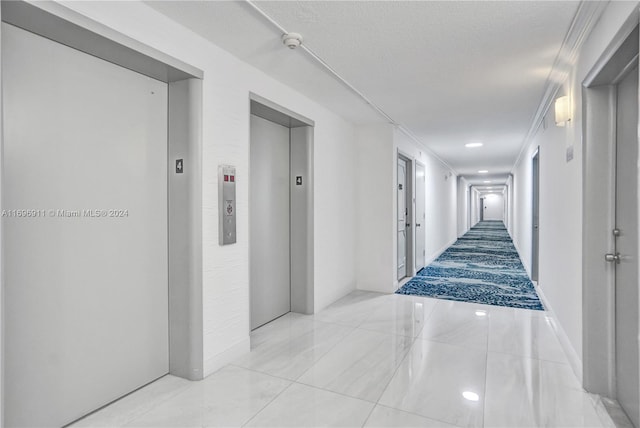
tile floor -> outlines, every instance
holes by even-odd
[[[167,376],[76,423],[75,427],[103,426],[150,427],[304,427],[326,426],[359,427],[614,427],[599,397],[583,392],[569,365],[545,312],[473,304],[402,295],[387,295],[365,292],[354,292],[316,315],[288,314],[253,332],[251,352],[200,382],[191,382],[171,376]]]

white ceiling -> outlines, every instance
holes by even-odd
[[[503,183],[514,164],[544,93],[547,78],[578,6],[579,1],[257,1],[255,5],[288,31],[302,33],[305,44],[345,79],[431,150],[474,184],[482,184],[484,180]],[[151,1],[147,4],[242,59],[301,92],[355,123],[385,122],[381,116],[300,49],[292,51],[281,45],[281,31],[244,1]],[[477,141],[484,143],[482,148],[466,149],[464,144]],[[480,169],[490,171],[486,177],[476,174]]]

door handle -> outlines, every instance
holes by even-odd
[[[621,258],[620,253],[613,254],[609,253],[607,254],[605,254],[605,261],[610,262],[614,262],[617,264],[619,264],[621,260]]]
[[[406,223],[405,226],[405,227],[410,228],[411,226],[411,224],[410,223]]]
[[[417,223],[416,222],[416,227],[421,227],[421,224]]]

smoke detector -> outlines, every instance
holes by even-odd
[[[287,33],[282,36],[282,40],[284,45],[291,49],[295,49],[302,44],[303,40],[303,38],[299,33],[295,33],[291,32],[293,33]]]

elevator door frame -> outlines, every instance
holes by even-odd
[[[0,12],[3,21],[88,54],[166,83],[169,87],[168,124],[168,201],[169,319],[169,373],[190,380],[203,379],[202,270],[202,90],[203,71],[174,58],[94,21],[88,20],[82,15],[58,3],[44,2],[33,4],[22,1],[2,2]],[[185,167],[180,177],[175,175],[175,158],[183,159]],[[0,292],[0,307],[7,303]],[[4,356],[4,349],[0,347],[0,355]],[[0,224],[0,238],[4,227]],[[0,400],[0,406],[4,406],[4,400]]]
[[[310,119],[254,93],[249,93],[249,113],[290,129],[290,267],[290,295],[291,311],[304,314],[313,314],[315,309],[314,292],[314,132],[315,122]],[[301,185],[296,181],[299,176],[302,180]],[[251,319],[247,325],[251,326]],[[250,276],[250,285],[252,280]]]

